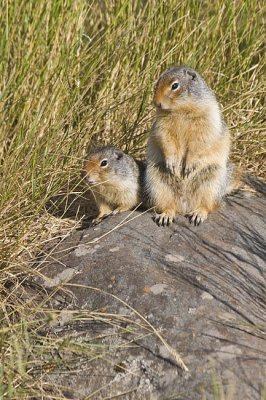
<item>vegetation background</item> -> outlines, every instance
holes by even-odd
[[[40,351],[47,354],[58,345],[42,338],[42,348],[38,334],[41,306],[35,307],[26,303],[21,294],[25,277],[33,272],[31,265],[38,250],[53,236],[69,232],[76,224],[53,216],[45,206],[49,200],[59,194],[68,197],[72,194],[84,196],[78,184],[84,154],[92,141],[103,144],[112,143],[137,156],[143,156],[153,113],[151,98],[154,83],[161,71],[172,65],[187,64],[197,69],[217,94],[233,138],[232,158],[250,172],[264,179],[266,173],[265,152],[264,107],[265,93],[265,2],[261,0],[219,0],[214,2],[210,0],[167,1],[159,0],[102,0],[2,0],[0,18],[0,49],[1,53],[0,72],[0,145],[1,179],[0,183],[1,259],[0,281],[1,293],[1,312],[0,341],[1,345],[0,398],[26,398],[46,390],[40,383],[44,376],[33,379],[33,372],[48,361],[45,357],[41,363]]]

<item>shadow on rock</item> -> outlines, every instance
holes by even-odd
[[[73,183],[67,187],[63,188],[59,193],[49,198],[45,205],[46,210],[52,215],[58,218],[67,219],[77,220],[82,219],[82,224],[84,227],[88,227],[91,221],[97,214],[97,206],[92,192],[80,183]],[[70,187],[75,189],[70,190]]]

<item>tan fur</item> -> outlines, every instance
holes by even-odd
[[[84,164],[84,178],[89,180],[90,188],[94,195],[99,211],[98,215],[93,222],[98,222],[105,216],[132,209],[141,203],[141,194],[140,179],[141,172],[135,160],[131,157],[123,153],[119,149],[119,154],[123,154],[123,159],[116,160],[115,153],[116,149],[109,147],[99,149],[95,154],[90,154]],[[108,166],[103,168],[100,166],[102,159],[108,159]]]
[[[155,207],[157,223],[162,224],[171,223],[177,214],[189,215],[193,223],[198,224],[207,218],[207,214],[218,208],[223,195],[229,190],[228,174],[228,160],[230,148],[230,135],[222,120],[218,104],[212,92],[207,88],[200,99],[187,95],[185,83],[179,90],[171,93],[171,82],[177,79],[168,77],[166,72],[166,77],[162,76],[155,89],[154,100],[157,110],[155,121],[148,141],[147,154],[147,166],[146,189],[151,205]]]
[[[229,167],[231,175],[231,178],[228,185],[226,189],[226,194],[230,194],[238,191],[241,189],[246,190],[250,190],[249,186],[244,183],[244,172],[242,168],[238,166],[236,166],[232,163],[229,163]]]

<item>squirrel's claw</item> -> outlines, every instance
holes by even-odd
[[[208,215],[207,211],[203,210],[198,210],[192,213],[188,214],[189,221],[190,223],[196,225],[194,226],[199,226],[205,219],[206,221],[206,219]]]
[[[95,226],[97,225],[105,219],[111,216],[113,216],[124,211],[126,211],[130,208],[126,207],[119,207],[115,209],[102,215],[101,214],[94,219],[92,221],[91,226]]]
[[[104,218],[96,218],[91,221],[91,226],[93,227],[99,224],[103,219]]]
[[[158,226],[164,226],[162,227],[169,226],[173,223],[175,219],[174,216],[167,213],[163,213],[159,214],[156,213],[154,219]]]
[[[105,214],[101,216],[99,216],[92,220],[91,225],[91,226],[95,226],[102,222],[105,219],[114,214],[112,213],[114,212],[110,212],[110,213]]]
[[[179,164],[175,158],[171,159],[167,159],[165,163],[166,167],[167,170],[173,175],[174,175],[178,176],[179,174],[180,165]]]
[[[188,178],[191,173],[195,172],[196,168],[196,165],[194,164],[190,166],[186,165],[184,167],[182,171],[183,178]]]

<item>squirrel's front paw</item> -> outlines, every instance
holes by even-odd
[[[183,178],[188,178],[191,173],[195,172],[197,168],[197,164],[196,163],[188,164],[187,163],[183,166],[182,173]]]
[[[92,220],[91,225],[94,226],[98,225],[100,223],[105,219],[114,214],[113,213],[111,210],[110,212],[104,213],[106,214],[101,213],[95,218]]]
[[[180,163],[177,158],[173,157],[171,158],[166,159],[165,164],[167,169],[172,175],[179,176],[180,174]]]

